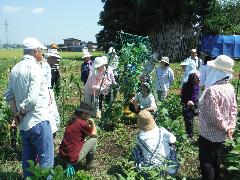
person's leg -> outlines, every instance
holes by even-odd
[[[37,154],[36,148],[35,148],[31,142],[31,136],[30,138],[29,133],[30,132],[26,131],[21,130],[20,132],[22,140],[23,147],[22,154],[22,165],[24,176],[25,178],[32,175],[31,173],[27,171],[27,168],[29,168],[29,165],[28,160],[33,160],[31,161],[36,162]]]
[[[193,117],[189,116],[184,116],[185,128],[186,132],[191,139],[193,136]]]
[[[213,146],[211,142],[201,136],[199,136],[199,154],[200,166],[202,177],[203,180],[214,180],[215,173],[214,170],[214,163],[215,155]]]
[[[54,147],[53,136],[50,125],[49,121],[44,121],[36,125],[32,128],[30,133],[31,137],[31,140],[37,150],[38,157],[39,159],[39,163],[40,167],[46,168],[50,168],[53,167],[54,163]]]
[[[161,101],[162,101],[162,91],[158,90],[157,89],[158,100]]]
[[[79,154],[78,161],[79,162],[85,158],[90,151],[92,152],[90,153],[95,152],[97,142],[97,138],[91,138],[87,140],[83,145],[81,150]]]
[[[215,149],[214,147],[215,151],[215,161],[213,165],[214,169],[215,176],[215,180],[222,179],[220,171],[221,159],[221,150],[223,143],[221,142],[217,142],[219,143],[214,143],[215,145]]]

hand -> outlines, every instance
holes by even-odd
[[[16,128],[18,124],[18,122],[14,119],[13,118],[10,126],[12,128]]]
[[[189,106],[193,106],[195,104],[191,101],[188,101],[187,105]]]
[[[75,173],[75,171],[72,165],[70,164],[68,164],[67,167],[66,172],[67,170],[67,177],[72,177]]]
[[[233,134],[234,130],[232,129],[228,129],[227,132],[227,136],[229,139],[233,139]]]
[[[18,112],[14,114],[14,118],[15,124],[18,124],[16,125],[20,124],[20,123],[23,118],[23,116],[21,116],[20,112]]]
[[[88,123],[91,127],[94,123],[95,122],[91,119],[90,120],[89,118]]]

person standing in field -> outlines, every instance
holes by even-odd
[[[168,93],[169,88],[170,88],[173,83],[174,79],[174,75],[173,71],[169,66],[169,58],[167,57],[162,57],[160,62],[161,66],[156,69],[157,80],[156,83],[156,87],[159,101],[160,101],[166,98]]]
[[[183,83],[187,82],[189,74],[189,72],[196,71],[196,72],[199,71],[200,68],[202,64],[202,60],[197,56],[197,50],[195,49],[193,49],[189,52],[191,52],[191,56],[185,59],[180,65],[182,66],[184,73],[182,81],[182,84],[180,85],[183,85]]]
[[[92,68],[92,63],[91,58],[90,60],[91,55],[88,51],[84,51],[83,53],[83,57],[82,57],[84,62],[82,63],[81,68],[81,80],[83,83],[85,85],[89,76],[90,72],[91,71],[93,67]]]
[[[32,175],[26,170],[29,166],[28,160],[35,162],[38,156],[38,162],[40,167],[45,168],[52,168],[54,163],[54,151],[53,136],[49,121],[50,114],[49,113],[49,95],[48,86],[44,82],[44,78],[43,71],[40,63],[43,57],[41,56],[43,55],[42,50],[47,48],[36,39],[32,37],[28,37],[23,41],[24,51],[24,56],[22,60],[14,66],[12,70],[10,75],[9,82],[5,95],[6,101],[10,103],[10,106],[13,113],[15,121],[19,128],[22,139],[23,148],[22,153],[22,165],[24,176],[25,178]]]
[[[58,95],[60,91],[60,78],[59,65],[59,61],[62,59],[59,53],[58,52],[58,46],[55,44],[51,44],[50,48],[48,50],[47,57],[47,61],[49,64],[51,68],[51,88],[56,90],[57,95]]]
[[[101,112],[99,109],[99,95],[101,91],[103,91],[111,85],[111,82],[104,76],[105,74],[106,69],[105,65],[107,64],[107,59],[102,57],[96,57],[93,64],[93,68],[92,72],[88,78],[86,83],[84,87],[84,101],[90,104],[94,107],[94,115],[98,118],[102,117],[101,116]]]
[[[198,101],[200,89],[199,84],[199,75],[193,72],[192,74],[191,72],[186,83],[184,83],[181,92],[181,102],[183,109],[183,116],[185,124],[185,129],[188,136],[192,141],[192,137],[193,139],[194,126],[193,122],[195,114],[195,111],[198,107]]]
[[[54,139],[55,137],[57,132],[60,125],[60,117],[57,106],[55,99],[55,97],[53,89],[51,85],[52,75],[51,67],[45,59],[44,58],[41,62],[41,65],[43,70],[45,83],[47,84],[49,90],[50,102],[50,109],[49,107],[51,117],[50,120],[50,124],[52,129],[53,137]],[[46,57],[49,59],[53,59],[50,57],[54,57],[61,58],[57,51],[48,51],[48,52],[46,55]]]
[[[236,98],[233,86],[228,82],[232,77],[234,63],[233,59],[225,55],[220,55],[214,60],[207,63],[209,67],[207,75],[206,80],[209,84],[209,87],[205,89],[200,99],[199,103],[200,107],[199,118],[199,156],[202,179],[207,180],[217,180],[222,179],[220,171],[221,157],[220,153],[223,143],[227,137],[231,139],[233,138],[234,129],[236,125],[237,111],[237,105]]]

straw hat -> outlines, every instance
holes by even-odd
[[[169,64],[169,58],[167,57],[162,57],[160,61],[160,62],[164,62],[168,64]]]
[[[93,65],[95,69],[102,66],[107,64],[108,62],[106,58],[102,57],[96,57],[94,61]]]
[[[59,49],[58,45],[55,43],[54,43],[50,45],[50,49]]]
[[[91,54],[88,52],[83,52],[83,54],[82,58],[89,57],[91,57]]]
[[[137,121],[137,125],[140,130],[145,131],[149,131],[153,129],[157,126],[153,118],[153,117],[150,112],[146,110],[143,110],[139,112]]]
[[[235,71],[232,69],[234,64],[234,60],[228,56],[224,55],[221,55],[219,56],[214,60],[212,61],[208,61],[207,64],[208,65],[219,70],[220,71],[221,71],[229,73],[231,73]]]
[[[40,48],[44,50],[45,49],[47,49],[47,47],[45,47],[42,43],[41,44],[39,40],[33,37],[29,37],[25,39],[24,39],[23,43],[24,49],[35,49]]]
[[[89,104],[85,102],[81,102],[79,107],[76,108],[76,111],[80,112],[84,112],[90,114],[90,115],[94,114],[94,111],[93,106],[92,106]]]

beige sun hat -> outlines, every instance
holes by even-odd
[[[148,110],[143,110],[139,112],[137,121],[137,125],[140,130],[145,131],[149,131],[153,129],[157,126],[152,115],[151,114]]]
[[[94,111],[93,106],[85,102],[81,102],[79,107],[76,108],[76,111],[80,112],[84,112],[90,114],[90,115],[94,114]]]
[[[211,61],[208,61],[207,64],[208,65],[221,71],[229,73],[231,73],[235,71],[232,69],[234,64],[234,60],[228,56],[224,55],[222,55],[218,56],[215,60]]]
[[[93,66],[95,69],[102,66],[107,64],[108,63],[107,58],[101,57],[96,57],[94,61]]]
[[[169,58],[167,57],[162,57],[160,61],[160,62],[164,62],[168,64],[169,64]]]

